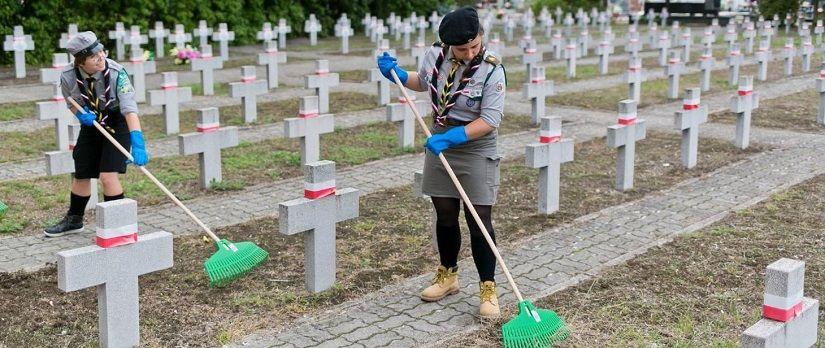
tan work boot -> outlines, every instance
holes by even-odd
[[[431,285],[422,291],[420,295],[421,299],[428,302],[432,302],[440,300],[449,295],[455,294],[459,292],[458,274],[457,274],[455,266],[448,269],[443,266],[439,266],[435,277],[433,280]]]
[[[495,318],[500,315],[500,311],[496,291],[496,283],[492,281],[479,282],[480,292],[480,300],[479,315],[486,318]]]

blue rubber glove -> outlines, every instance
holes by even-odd
[[[384,52],[382,55],[378,56],[377,61],[378,67],[382,74],[393,83],[395,82],[390,72],[394,70],[402,84],[406,84],[408,77],[408,73],[404,70],[398,66],[396,58],[391,56],[388,52]]]
[[[443,151],[451,147],[468,143],[468,138],[465,132],[465,126],[460,126],[458,127],[454,127],[443,133],[435,134],[428,138],[424,146],[432,153],[437,156]]]
[[[130,131],[131,145],[131,154],[134,159],[134,164],[138,166],[144,166],[148,163],[149,157],[147,152],[145,148],[145,142],[143,136],[142,131],[138,130]]]
[[[94,125],[94,121],[96,118],[95,114],[90,111],[89,111],[88,107],[84,106],[82,110],[78,110],[75,114],[82,126],[92,126]]]

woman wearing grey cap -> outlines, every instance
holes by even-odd
[[[459,222],[460,196],[437,156],[443,152],[493,240],[495,236],[492,224],[492,207],[495,203],[499,184],[499,156],[497,150],[497,130],[502,119],[505,94],[505,72],[496,53],[486,50],[482,42],[484,32],[480,25],[476,9],[465,7],[444,15],[438,30],[442,42],[436,42],[427,53],[419,71],[408,73],[399,67],[395,58],[386,53],[378,57],[378,66],[384,76],[394,82],[390,72],[394,70],[405,87],[420,92],[429,91],[433,112],[433,136],[427,139],[422,191],[431,197],[436,213],[436,237],[439,251],[440,263],[434,281],[419,296],[425,301],[435,301],[459,292],[457,262],[461,241]],[[500,315],[494,276],[496,264],[495,256],[465,205],[465,218],[469,228],[472,254],[479,275],[480,301],[479,314],[483,317],[495,317]]]
[[[55,237],[82,230],[85,207],[91,197],[91,184],[90,179],[99,178],[104,190],[104,202],[124,198],[124,193],[117,174],[126,173],[127,158],[94,127],[95,120],[126,149],[130,149],[136,165],[143,166],[147,164],[148,158],[138,116],[137,104],[134,99],[134,89],[123,66],[112,60],[107,58],[103,46],[97,39],[94,33],[87,31],[78,34],[67,43],[67,51],[74,56],[74,64],[65,68],[61,74],[60,80],[63,96],[76,102],[84,108],[78,111],[70,103],[66,103],[81,123],[81,130],[73,151],[75,170],[72,183],[69,210],[60,222],[44,230],[46,237]]]

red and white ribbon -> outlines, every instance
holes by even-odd
[[[559,142],[561,139],[561,131],[559,130],[540,130],[539,133],[539,142],[542,143],[550,143]]]
[[[269,54],[273,54],[278,53],[278,51],[277,47],[271,47],[273,48],[269,48],[265,49],[265,52]]]
[[[785,322],[795,317],[802,312],[803,305],[802,300],[802,291],[789,297],[783,297],[770,294],[764,294],[763,311],[763,317],[778,321]]]
[[[705,61],[705,60],[709,60],[713,57],[710,55],[706,55],[704,54],[700,56],[699,59]]]
[[[135,243],[137,239],[138,224],[137,223],[115,228],[96,228],[96,244],[103,248],[108,248]]]
[[[307,110],[299,111],[298,116],[300,118],[310,118],[319,116],[319,112],[316,108],[316,110]]]
[[[206,133],[217,131],[220,127],[219,122],[215,122],[211,123],[198,123],[197,126],[197,132]]]
[[[700,104],[700,98],[697,98],[693,99],[684,99],[683,102],[683,110],[694,110],[699,108]]]
[[[168,84],[165,84],[161,85],[161,89],[166,90],[176,89],[178,87],[177,83],[172,83]]]
[[[750,89],[742,89],[738,90],[738,95],[741,96],[746,96],[752,94],[753,92],[752,88]]]
[[[621,114],[620,112],[618,122],[621,125],[628,125],[633,124],[635,123],[637,119],[637,115],[636,113],[628,114]]]
[[[820,78],[825,78],[825,70],[820,70],[820,73],[819,71]]]
[[[329,70],[327,69],[318,69],[320,70],[316,70],[315,73],[317,75],[325,75],[329,74]]]
[[[668,60],[668,64],[672,65],[680,63],[680,59],[676,58],[672,58]]]
[[[334,195],[336,188],[336,184],[334,179],[318,183],[314,183],[304,182],[304,197],[310,199],[317,199],[325,197],[330,195]]]
[[[524,53],[529,54],[534,54],[538,51],[537,50],[536,48],[525,48],[524,51]]]
[[[739,56],[741,53],[741,51],[737,50],[736,51],[732,51],[730,52],[730,56],[735,57],[735,56]]]
[[[61,94],[57,94],[52,97],[52,100],[56,102],[60,102],[65,100],[64,96]]]
[[[244,76],[241,78],[241,82],[244,83],[248,83],[255,82],[256,80],[256,75],[250,75],[248,76]]]

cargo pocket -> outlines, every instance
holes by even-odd
[[[500,164],[501,156],[497,154],[495,155],[491,155],[486,157],[487,175],[487,185],[492,186],[498,187],[500,184]]]

